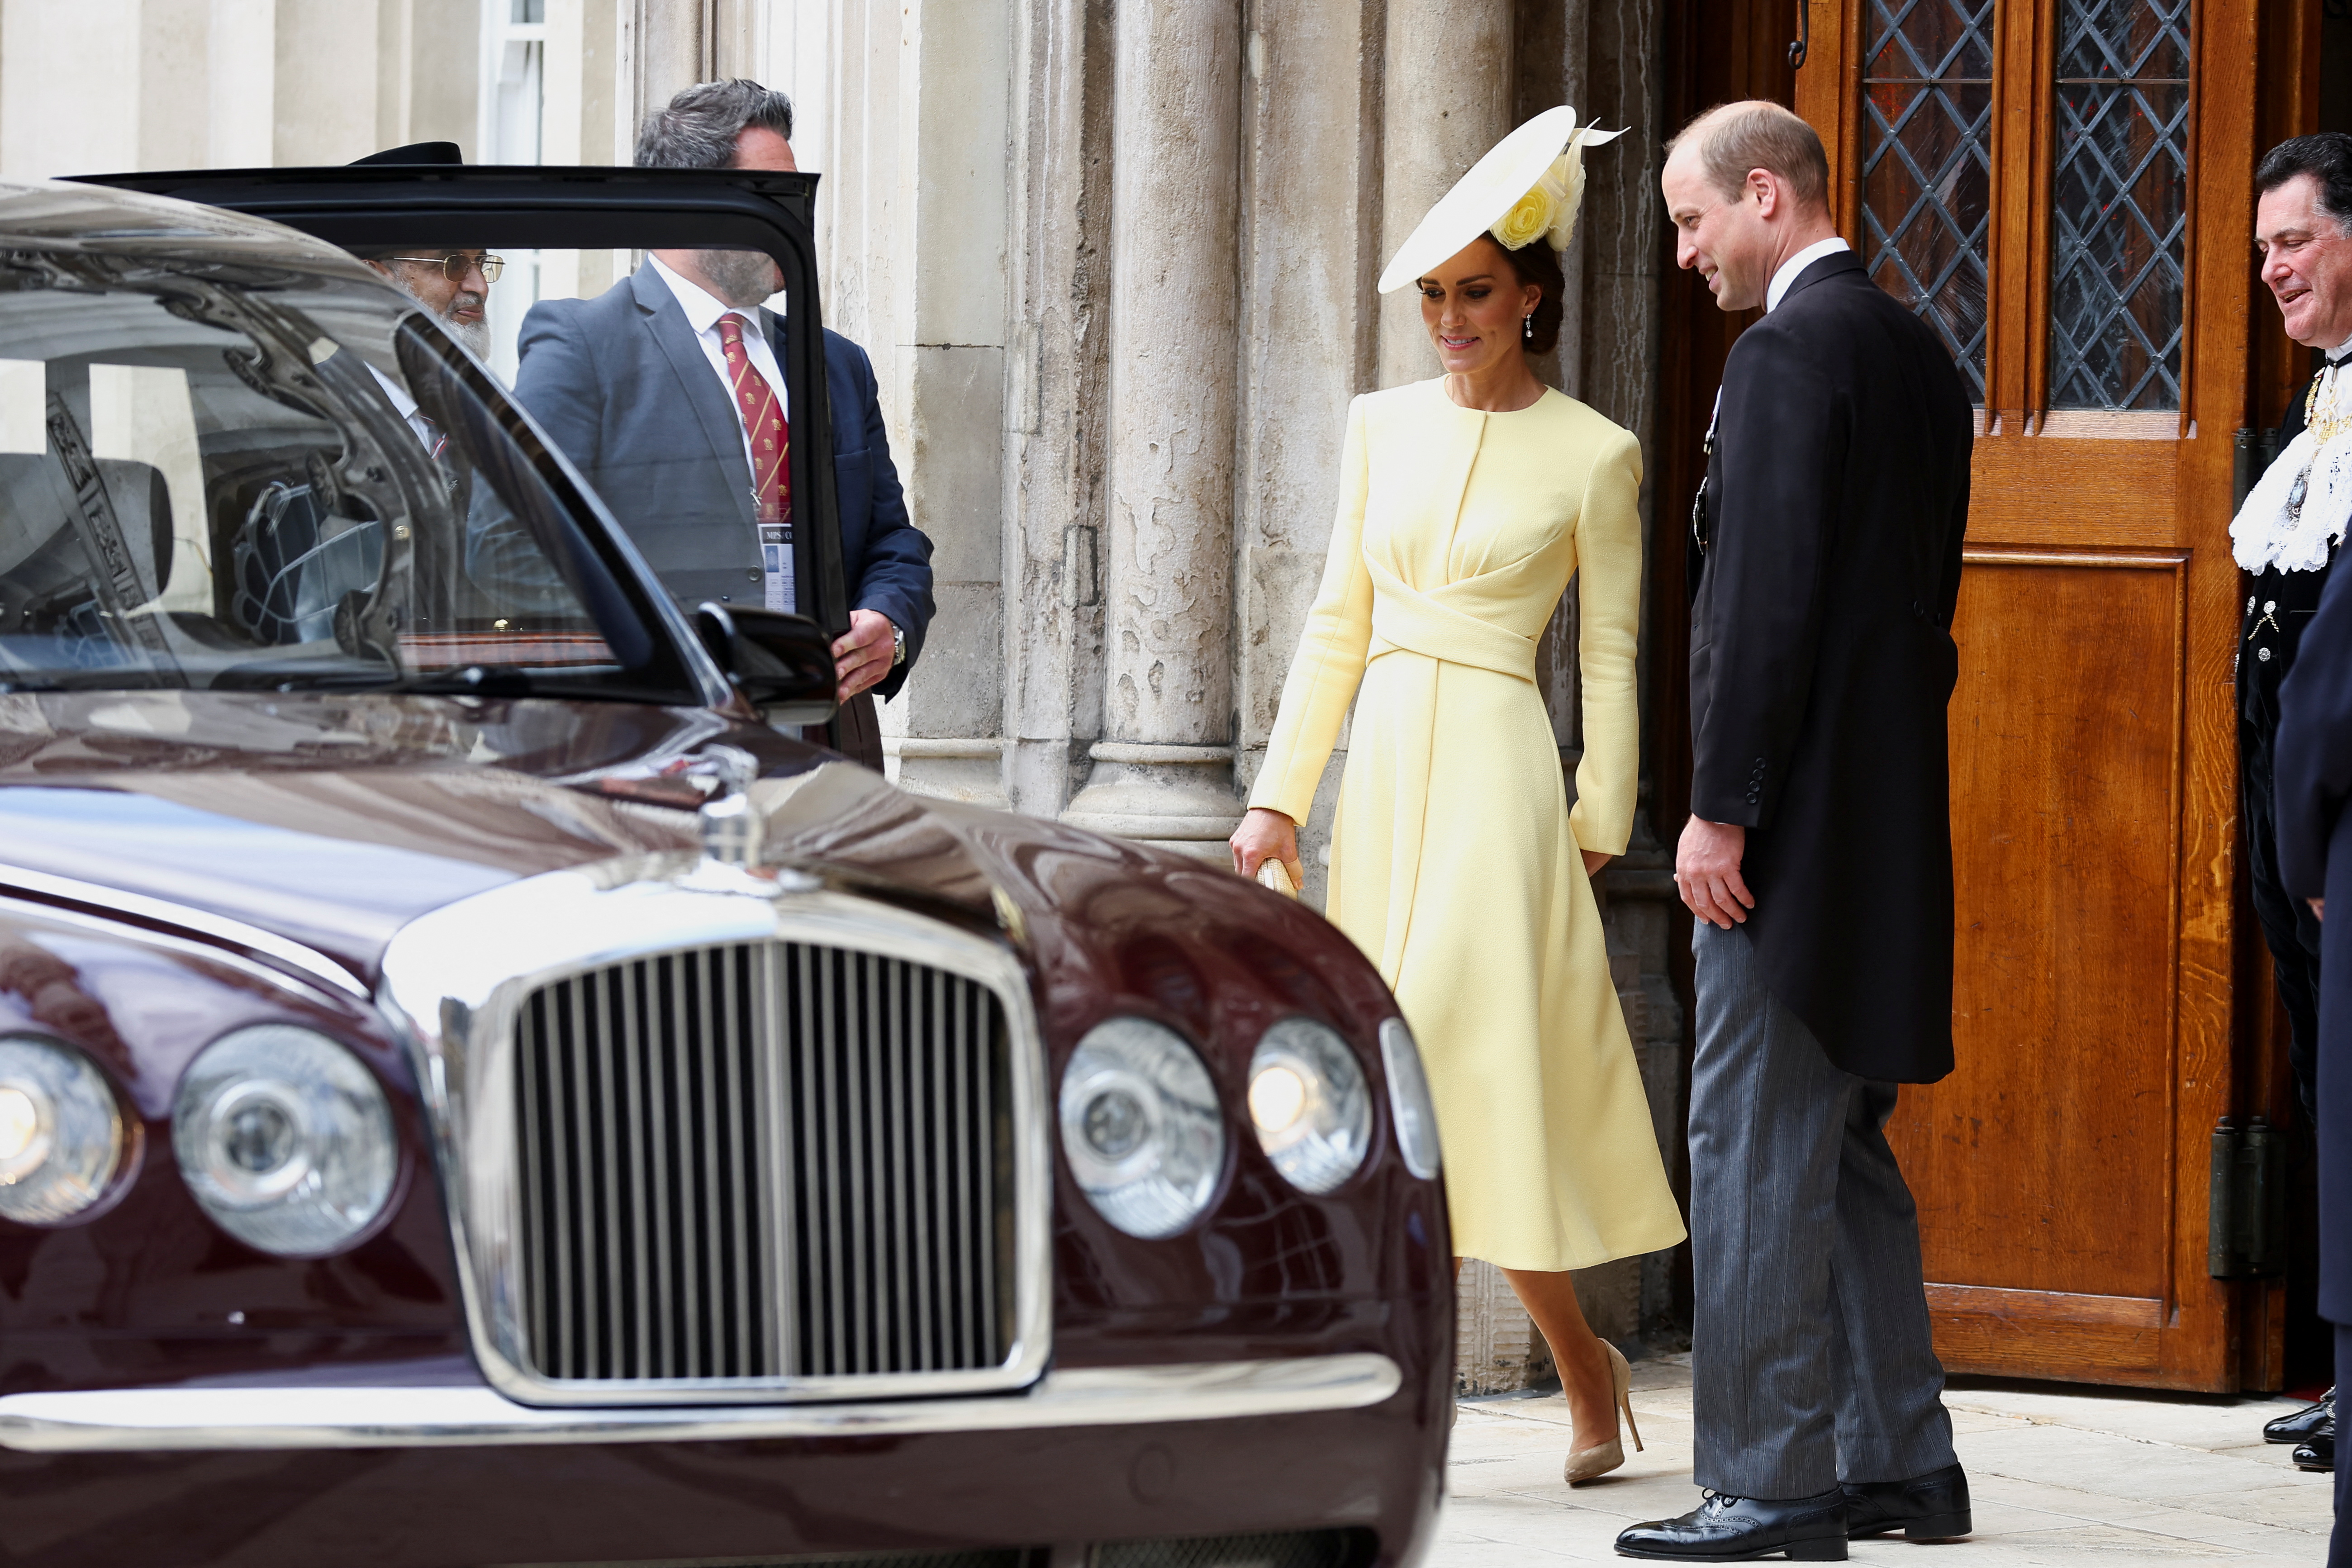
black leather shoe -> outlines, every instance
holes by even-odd
[[[2294,1413],[2273,1419],[2264,1425],[2263,1435],[2266,1442],[2273,1444],[2300,1444],[2322,1429],[2332,1430],[2336,1390],[2332,1386],[2317,1402]]]
[[[2296,1468],[2301,1470],[2331,1473],[2335,1467],[2334,1438],[2331,1431],[2314,1435],[2294,1449],[2291,1458]]]
[[[1843,1561],[1847,1559],[1845,1494],[1842,1489],[1797,1500],[1743,1499],[1708,1492],[1698,1508],[1676,1519],[1641,1523],[1622,1531],[1616,1540],[1616,1552],[1622,1556],[1695,1562],[1735,1562],[1759,1559],[1784,1552],[1792,1561]]]
[[[1972,1524],[1968,1482],[1961,1466],[1956,1463],[1902,1481],[1843,1484],[1848,1539],[1859,1540],[1901,1530],[1906,1540],[1917,1542],[1949,1540],[1970,1534]]]

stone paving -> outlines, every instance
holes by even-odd
[[[1971,1487],[1976,1535],[1952,1548],[1911,1546],[1898,1537],[1853,1543],[1852,1562],[1930,1568],[2005,1568],[2011,1564],[2126,1564],[2213,1561],[2239,1568],[2306,1568],[2324,1562],[2332,1519],[2331,1477],[2296,1471],[2286,1448],[2261,1442],[2262,1422],[2297,1406],[2293,1401],[2107,1391],[2074,1385],[1956,1380],[1947,1395]],[[1570,1436],[1564,1400],[1505,1396],[1462,1405],[1448,1464],[1450,1495],[1426,1568],[1549,1568],[1560,1563],[1621,1563],[1611,1544],[1623,1524],[1685,1512],[1699,1500],[1691,1478],[1691,1397],[1686,1356],[1635,1363],[1633,1403],[1647,1448],[1610,1479],[1572,1491],[1559,1479]]]

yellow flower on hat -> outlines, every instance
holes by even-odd
[[[1565,247],[1572,234],[1584,187],[1581,158],[1591,148],[1616,139],[1623,132],[1579,126],[1573,108],[1562,105],[1534,117],[1492,148],[1433,206],[1390,259],[1377,284],[1382,294],[1408,287],[1484,233],[1515,252],[1541,238],[1558,249]]]
[[[1490,230],[1495,238],[1508,248],[1518,249],[1542,237],[1556,252],[1568,247],[1580,210],[1585,182],[1581,155],[1587,127],[1571,138],[1565,151],[1546,168],[1534,184]]]
[[[1553,226],[1556,214],[1556,202],[1544,184],[1539,183],[1518,200],[1490,230],[1495,238],[1507,249],[1518,249],[1542,237]]]

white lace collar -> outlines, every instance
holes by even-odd
[[[2331,359],[2309,395],[2305,427],[2274,459],[2249,493],[2230,528],[2234,560],[2245,570],[2309,571],[2323,568],[2352,521],[2352,372]]]

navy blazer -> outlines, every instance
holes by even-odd
[[[2322,1318],[2352,1327],[2352,814],[2344,809],[2352,794],[2352,573],[2332,573],[2279,693],[2280,719],[2274,751],[2278,852],[2282,882],[2295,898],[2326,897],[2336,912],[2322,921],[2319,1037],[2317,1049],[2318,1153],[2321,1248],[2318,1310]]]
[[[532,305],[521,326],[516,396],[584,474],[673,595],[688,607],[706,599],[756,605],[763,603],[761,558],[741,424],[671,289],[648,262],[594,300],[550,300]],[[929,540],[911,523],[889,450],[871,362],[858,345],[828,330],[824,341],[843,564],[848,605],[882,613],[905,634],[908,659],[875,689],[884,700],[896,695],[914,666],[934,608]],[[760,320],[782,363],[789,324],[763,309]]]

